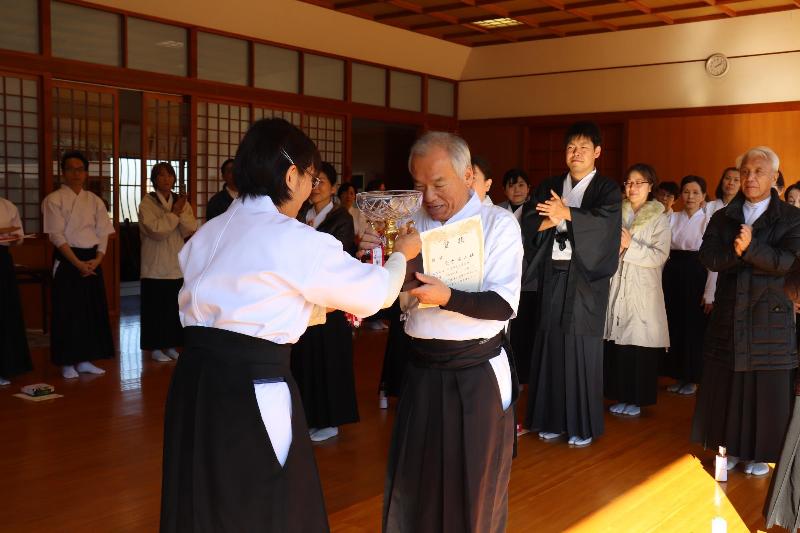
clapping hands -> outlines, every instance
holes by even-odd
[[[734,246],[734,250],[737,256],[741,257],[749,246],[752,240],[752,227],[746,224],[742,224],[740,227],[740,231],[733,244]]]

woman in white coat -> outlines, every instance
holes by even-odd
[[[626,197],[622,204],[622,232],[619,267],[611,281],[609,304],[607,310],[605,331],[604,384],[606,398],[618,401],[609,409],[612,413],[639,417],[642,406],[656,404],[658,367],[659,360],[669,346],[669,334],[661,279],[663,267],[670,253],[671,233],[669,220],[661,203],[652,199],[652,192],[657,183],[656,173],[651,166],[642,163],[631,166],[624,182]]]

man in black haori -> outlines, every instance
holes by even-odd
[[[594,162],[601,154],[601,135],[598,127],[592,122],[579,122],[570,127],[565,137],[566,157],[569,173],[547,179],[538,188],[535,195],[525,207],[521,221],[526,262],[524,280],[538,275],[542,306],[532,355],[528,402],[525,426],[534,431],[544,440],[556,440],[566,433],[570,446],[585,447],[603,433],[603,337],[610,279],[617,269],[621,234],[621,196],[619,184],[597,173]]]

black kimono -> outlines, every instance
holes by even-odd
[[[21,302],[12,257],[7,246],[0,244],[0,378],[8,378],[33,370],[26,335]]]
[[[312,428],[334,427],[359,420],[355,386],[353,359],[352,330],[341,310],[328,313],[325,324],[309,327],[292,348],[291,361],[291,370],[299,389],[308,425]],[[316,230],[332,235],[342,243],[344,250],[354,256],[355,250],[355,240],[353,218],[346,209],[340,206],[331,210]]]
[[[209,200],[206,209],[206,221],[210,220],[224,213],[232,203],[234,199],[231,195],[227,188],[227,185],[223,185],[223,189],[213,195]]]
[[[536,213],[535,204],[549,200],[552,190],[562,195],[565,175],[550,178],[541,184],[523,212],[521,221],[525,258],[523,281],[538,274],[540,301],[540,319],[532,353],[528,402],[525,426],[532,430],[553,433],[563,433],[585,439],[603,434],[603,337],[610,279],[617,269],[621,232],[621,195],[618,183],[598,174],[593,177],[584,193],[580,208],[571,208],[572,221],[567,222],[567,235],[573,251],[570,261],[554,261],[551,256],[556,236],[556,228],[538,231],[545,218]]]

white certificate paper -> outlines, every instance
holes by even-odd
[[[425,274],[438,278],[451,288],[469,292],[477,292],[481,290],[484,265],[484,241],[482,223],[480,215],[476,215],[463,220],[421,233],[423,265]]]

